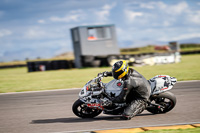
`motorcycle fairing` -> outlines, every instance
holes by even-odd
[[[98,94],[102,93],[103,89],[99,89],[99,87],[97,87],[96,78],[95,79],[88,81],[85,85],[81,90],[79,94],[79,98],[83,98],[91,94],[92,92],[92,95],[100,95]]]
[[[106,90],[105,88],[105,90],[107,94],[111,97],[115,97],[119,95],[122,89],[123,89],[124,83],[122,80],[118,80],[114,79],[113,80],[106,84],[105,85]]]
[[[149,82],[151,86],[152,91],[152,95],[161,93],[169,90],[172,89],[172,88],[177,81],[177,79],[173,77],[171,77],[168,75],[158,75],[154,77],[149,80]]]

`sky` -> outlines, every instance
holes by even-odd
[[[71,40],[70,29],[74,27],[86,25],[94,25],[115,24],[117,35],[117,41],[120,48],[140,47],[152,44],[161,45],[167,44],[171,41],[177,41],[180,43],[200,43],[200,0],[0,0],[0,62],[4,62],[16,60],[34,59],[39,57],[42,58],[50,58],[65,52],[73,51],[72,41]]]

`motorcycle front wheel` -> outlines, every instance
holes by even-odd
[[[78,99],[78,100],[75,101],[72,107],[72,110],[75,115],[81,118],[93,118],[99,115],[102,111],[103,110],[94,109],[87,107],[87,105],[85,103]]]
[[[170,92],[165,92],[160,94],[159,94],[151,97],[150,99],[152,104],[146,108],[146,110],[154,114],[159,114],[168,112],[174,108],[176,104],[176,98],[174,94]]]

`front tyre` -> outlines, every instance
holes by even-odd
[[[82,118],[93,118],[99,115],[102,111],[102,110],[93,109],[88,107],[87,106],[86,104],[79,99],[75,101],[72,107],[72,110],[75,115]]]
[[[149,106],[145,109],[148,111],[154,114],[157,114],[164,113],[168,112],[174,108],[176,104],[176,98],[174,94],[170,92],[166,92],[162,93],[158,95],[153,96],[150,98],[152,105]],[[156,106],[153,105],[157,104],[156,105]]]

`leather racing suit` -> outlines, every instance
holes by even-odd
[[[140,73],[135,70],[131,68],[129,68],[129,71],[127,75],[123,78],[122,79],[124,82],[124,88],[118,96],[110,100],[114,103],[120,103],[124,102],[128,103],[128,105],[125,109],[122,115],[125,119],[130,119],[139,113],[140,113],[145,109],[147,100],[149,99],[151,91],[151,87],[149,83]],[[104,75],[108,76],[112,76],[112,72],[108,72]]]

